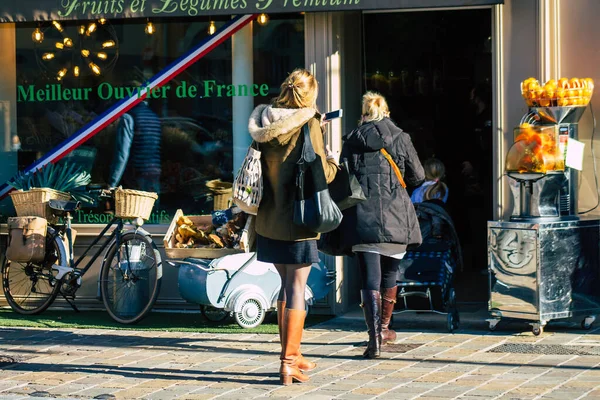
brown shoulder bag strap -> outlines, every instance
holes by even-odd
[[[402,176],[401,172],[399,168],[390,155],[384,148],[383,149],[382,147],[381,152],[386,159],[387,159],[390,164],[400,183],[403,188],[406,188],[406,184]]]

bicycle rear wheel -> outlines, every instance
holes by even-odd
[[[61,286],[60,281],[56,279],[57,271],[52,269],[52,265],[66,265],[67,261],[61,239],[52,228],[48,228],[46,239],[46,246],[45,259],[38,263],[22,263],[8,260],[5,256],[2,269],[3,292],[8,303],[15,312],[26,315],[38,314],[46,310],[53,302],[57,296]]]
[[[121,238],[120,245],[113,244],[107,252],[107,256],[102,266],[100,286],[104,305],[111,318],[120,323],[127,324],[136,323],[146,316],[153,306],[159,293],[162,275],[162,267],[159,253],[151,238],[144,234],[130,232],[124,234]]]

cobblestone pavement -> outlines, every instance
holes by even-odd
[[[573,324],[550,326],[541,336],[535,337],[524,324],[499,325],[497,331],[489,332],[483,315],[468,321],[468,315],[463,317],[463,327],[452,335],[446,332],[442,315],[420,319],[418,314],[408,319],[397,318],[395,325],[399,335],[396,344],[386,346],[381,359],[365,360],[361,358],[366,333],[361,317],[343,316],[306,330],[303,345],[304,356],[318,362],[318,369],[310,373],[310,383],[279,386],[277,377],[279,344],[276,335],[241,334],[221,334],[104,330],[79,330],[0,328],[0,399],[70,398],[123,399],[134,398],[157,399],[252,399],[256,398],[359,399],[600,399],[600,327],[585,331]]]

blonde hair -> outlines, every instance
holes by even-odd
[[[274,100],[273,105],[282,108],[312,108],[316,109],[316,102],[318,94],[318,83],[314,76],[307,70],[302,68],[298,68],[291,72],[281,85],[279,96]]]
[[[429,181],[436,181],[436,183],[428,187],[423,194],[423,201],[434,199],[438,199],[443,200],[448,192],[448,188],[446,184],[440,180],[445,177],[445,166],[441,160],[432,157],[424,162],[423,166],[426,179]]]
[[[362,100],[362,118],[360,124],[361,124],[373,121],[380,121],[384,118],[389,117],[390,113],[389,110],[388,105],[385,99],[381,94],[372,91],[368,91],[363,95]]]

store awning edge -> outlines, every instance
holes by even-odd
[[[0,12],[0,22],[15,22],[61,20],[87,20],[103,17],[111,19],[137,18],[184,17],[199,17],[213,15],[230,15],[264,13],[322,12],[330,11],[384,10],[401,9],[463,7],[503,4],[505,0],[2,0],[2,8]]]

